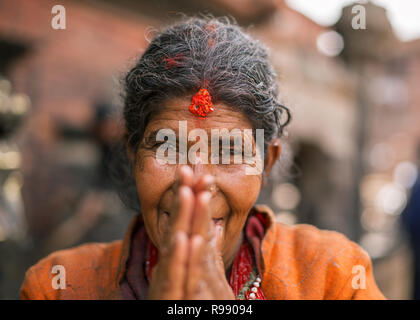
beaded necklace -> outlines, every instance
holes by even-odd
[[[230,274],[229,283],[234,293],[237,300],[265,300],[265,297],[261,288],[261,278],[258,274],[257,268],[253,262],[253,256],[252,249],[249,243],[246,240],[241,246],[232,266],[232,269]]]

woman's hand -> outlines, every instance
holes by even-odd
[[[159,258],[157,263],[152,272],[148,295],[148,299],[156,300],[160,299],[167,300],[174,300],[185,299],[185,287],[187,264],[188,258],[190,225],[194,206],[194,195],[191,188],[193,184],[193,176],[191,170],[186,170],[184,167],[179,170],[180,178],[175,193],[179,196],[175,199],[177,210],[169,218],[169,226],[164,243],[159,251]]]
[[[179,171],[178,196],[176,200],[178,209],[169,219],[169,228],[165,242],[159,253],[159,260],[153,271],[148,295],[148,299],[234,299],[233,293],[226,279],[225,270],[221,253],[221,246],[223,231],[220,227],[214,227],[210,214],[210,206],[211,194],[207,191],[214,183],[214,179],[207,174],[195,180],[192,170],[186,166],[182,166]]]
[[[186,294],[185,299],[207,299],[214,300],[221,299],[226,300],[231,299],[235,299],[233,292],[227,281],[225,274],[225,269],[221,252],[221,248],[223,231],[221,226],[214,226],[209,212],[211,195],[208,191],[200,191],[196,197],[196,202],[192,222],[192,234],[189,240],[189,254],[186,281]]]

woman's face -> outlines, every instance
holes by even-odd
[[[230,131],[234,129],[252,129],[252,125],[244,115],[223,104],[215,104],[215,110],[204,119],[200,119],[187,109],[191,99],[183,98],[174,98],[167,100],[163,110],[152,118],[147,125],[143,140],[134,157],[134,174],[146,229],[149,236],[158,249],[162,246],[164,236],[168,226],[168,217],[176,208],[177,187],[178,177],[177,169],[182,164],[161,164],[156,156],[158,148],[163,142],[156,142],[156,133],[161,129],[173,129],[178,139],[179,121],[186,121],[188,134],[194,129],[204,129],[208,136],[208,149],[211,150],[211,129],[226,129]],[[245,169],[248,164],[234,164],[232,159],[231,164],[222,164],[221,156],[218,164],[210,164],[210,157],[207,164],[196,164],[188,163],[197,177],[207,173],[214,177],[215,184],[211,191],[212,196],[210,212],[214,223],[221,224],[223,228],[222,253],[225,263],[230,263],[238,247],[240,236],[250,210],[257,198],[262,185],[262,175],[245,175]],[[187,144],[189,150],[192,145],[197,144],[195,139]],[[220,140],[219,146],[223,145]]]

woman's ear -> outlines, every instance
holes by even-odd
[[[275,163],[279,158],[281,153],[281,148],[280,139],[276,138],[277,139],[274,139],[269,143],[266,156],[264,160],[263,182],[263,186],[265,186],[267,182],[268,177]]]

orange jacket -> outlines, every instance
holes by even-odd
[[[385,299],[375,283],[370,259],[367,253],[356,244],[337,232],[320,230],[310,225],[302,225],[288,226],[274,221],[274,214],[267,206],[256,206],[256,210],[268,216],[270,223],[262,243],[262,289],[267,299]],[[133,219],[123,240],[105,244],[94,243],[55,252],[40,261],[27,271],[21,290],[21,299],[123,299],[119,285],[124,273],[129,250],[132,229],[136,221]],[[54,289],[52,285],[55,275],[52,270],[57,264],[65,267],[65,289]]]

